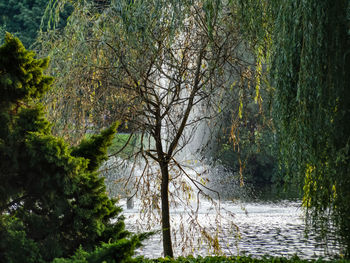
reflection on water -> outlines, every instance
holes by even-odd
[[[224,254],[231,255],[243,254],[257,256],[261,256],[265,255],[276,256],[290,257],[296,254],[301,258],[310,259],[325,257],[322,245],[313,234],[306,238],[304,232],[304,227],[300,202],[282,201],[275,203],[248,203],[240,204],[229,202],[223,202],[222,207],[234,213],[234,223],[239,227],[240,237],[238,240],[234,234],[222,237],[220,242],[223,249]],[[162,247],[160,235],[155,235],[145,243],[144,247],[137,252],[149,258],[156,258],[162,256]],[[209,203],[202,202],[199,212],[199,220],[203,225],[212,222],[215,212],[209,210]],[[129,229],[134,230],[135,221],[139,218],[139,211],[137,207],[131,210],[124,209],[125,219],[126,224]],[[204,247],[198,249],[195,247],[192,254],[204,256],[208,255],[208,250]],[[177,210],[170,215],[175,222],[181,220],[181,211]],[[179,247],[174,247],[176,257],[182,254]],[[336,248],[330,248],[329,253],[336,253]]]

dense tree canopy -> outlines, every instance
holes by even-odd
[[[40,27],[42,17],[49,0],[36,0],[26,1],[8,0],[4,0],[0,2],[0,25],[7,31],[12,33],[21,38],[24,45],[28,47],[33,43],[36,37],[38,31]]]
[[[23,45],[27,48],[31,47],[36,40],[36,38],[40,29],[44,29],[51,25],[51,26],[55,23],[50,20],[48,12],[44,12],[51,6],[57,4],[57,2],[53,0],[2,0],[0,3],[0,29],[1,39],[3,36],[3,32],[7,31],[20,38]],[[67,16],[72,12],[72,6],[68,4],[58,18],[58,22],[55,26],[62,29],[66,23]]]

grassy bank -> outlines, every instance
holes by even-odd
[[[113,139],[112,144],[108,149],[108,154],[111,155],[115,154],[117,156],[122,158],[126,158],[131,156],[135,151],[137,144],[138,142],[139,144],[139,139],[137,135],[133,135],[130,139],[130,133],[116,133]],[[90,138],[93,134],[86,134],[85,136],[86,138]]]
[[[133,135],[130,139],[130,134],[128,133],[116,133],[111,146],[110,148],[109,146],[109,154],[118,154],[116,155],[122,158],[126,158],[130,156],[134,153],[136,145],[137,145],[138,141],[137,135]]]

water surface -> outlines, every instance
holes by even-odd
[[[322,257],[328,258],[324,252],[324,244],[311,233],[307,238],[304,231],[305,227],[303,219],[303,213],[299,201],[260,202],[236,203],[226,201],[221,203],[221,208],[234,214],[233,222],[238,226],[239,232],[239,238],[234,230],[232,233],[231,225],[222,220],[222,229],[226,233],[220,237],[220,244],[225,255],[252,255],[256,257],[267,255],[274,256],[291,257],[297,254],[300,258],[309,259],[314,259]],[[161,236],[157,234],[144,243],[144,247],[137,251],[143,256],[150,258],[162,257],[162,249]],[[200,245],[194,241],[192,250],[188,247],[181,246],[181,238],[179,233],[176,238],[177,245],[174,249],[175,256],[179,256],[189,254],[205,256],[212,254],[204,244]],[[215,224],[215,210],[207,200],[201,203],[198,215],[198,221],[209,229]],[[127,210],[123,202],[125,221],[129,229],[135,231],[136,227],[143,224],[143,219],[140,219],[139,209],[137,205],[132,209]],[[186,218],[185,211],[181,209],[173,209],[171,213],[172,225],[181,231],[180,227],[181,223],[186,226],[190,221]],[[155,223],[151,229],[160,229],[159,223]],[[336,253],[336,248],[331,246],[329,253]],[[185,231],[190,231],[192,227],[188,227]],[[200,236],[194,230],[194,236]]]

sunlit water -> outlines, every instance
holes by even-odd
[[[250,255],[257,257],[266,255],[275,256],[291,257],[295,255],[305,259],[328,258],[325,254],[322,243],[311,234],[306,239],[304,231],[303,213],[299,202],[285,201],[280,201],[276,203],[241,203],[223,202],[221,207],[235,214],[233,220],[239,229],[240,237],[238,238],[234,233],[225,235],[220,238],[220,244],[225,255]],[[144,243],[144,246],[138,250],[138,254],[150,258],[162,257],[162,249],[161,236],[156,234]],[[135,231],[136,225],[142,223],[139,216],[139,209],[136,204],[134,209],[126,209],[125,203],[120,202],[124,209],[125,221],[128,229]],[[215,211],[210,209],[210,204],[206,201],[201,204],[198,217],[200,222],[204,225],[212,223],[215,215]],[[172,211],[171,216],[175,225],[181,222],[183,214],[182,210],[177,209]],[[190,254],[205,256],[211,254],[205,246],[200,247],[193,247],[193,252]],[[180,247],[174,247],[176,257],[183,255]],[[331,248],[328,253],[337,253],[336,248]],[[160,225],[155,224],[152,229],[160,229]]]
[[[234,215],[232,221],[221,220],[221,227],[222,233],[219,239],[222,254],[229,256],[244,255],[250,255],[254,257],[269,256],[291,257],[295,255],[304,259],[331,258],[339,253],[338,248],[333,245],[329,244],[327,254],[325,254],[325,244],[311,232],[306,238],[304,219],[300,201],[284,201],[271,202],[238,202],[222,201],[221,206],[221,211],[225,219],[225,211],[228,211]],[[176,235],[172,235],[174,252],[175,256],[184,256],[189,254],[205,256],[213,253],[205,243],[196,242],[201,236],[200,231],[191,225],[186,211],[180,206],[175,209],[171,209],[171,225],[173,229],[178,231]],[[138,201],[133,209],[126,209],[126,199],[119,201],[123,209],[127,228],[133,232],[153,230],[161,230],[158,214],[158,220],[154,220],[150,214],[145,216]],[[220,181],[210,187],[219,191],[221,197],[232,197],[233,193],[238,197],[249,198],[250,191],[233,186],[231,174],[219,170],[211,178],[220,178],[227,177],[227,181]],[[198,222],[208,230],[215,233],[216,220],[216,211],[207,200],[201,200],[197,216]],[[162,257],[163,248],[160,233],[155,235],[143,242],[144,246],[136,252],[148,258],[155,258]],[[195,241],[190,245],[182,241],[183,233],[187,234],[192,233],[191,238]],[[270,190],[270,195],[265,193],[263,198],[270,199],[277,196]],[[116,178],[109,176],[110,186],[114,186],[113,182]],[[233,231],[232,222],[238,227],[239,232]],[[180,228],[182,223],[184,229]]]

